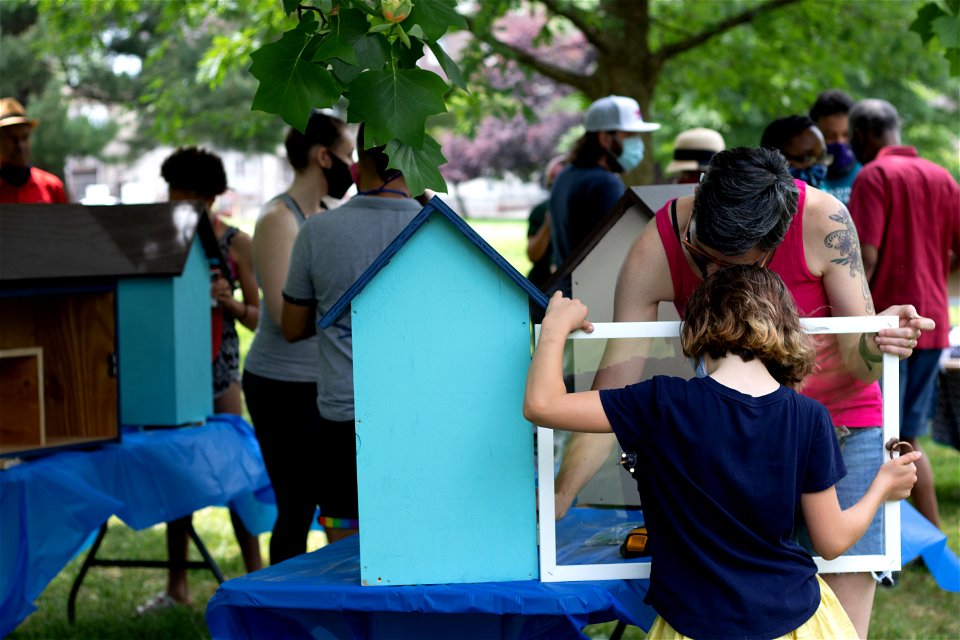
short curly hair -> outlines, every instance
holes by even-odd
[[[718,271],[703,281],[692,294],[686,305],[680,339],[683,352],[686,356],[696,358],[707,354],[714,358],[720,358],[728,354],[736,355],[747,361],[758,358],[774,378],[783,385],[798,388],[815,366],[815,340],[802,330],[794,299],[779,276],[766,268],[752,265],[736,265]]]
[[[175,152],[165,159],[161,167],[161,174],[167,183],[170,189],[189,191],[205,198],[214,198],[227,190],[227,180],[222,160],[216,153],[200,148],[191,146],[178,148]]]

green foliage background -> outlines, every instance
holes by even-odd
[[[647,141],[660,168],[668,161],[676,132],[696,125],[720,129],[729,145],[756,144],[765,125],[778,116],[806,111],[820,90],[841,87],[856,98],[881,97],[895,103],[904,121],[903,140],[960,177],[958,150],[960,81],[950,74],[950,17],[957,15],[958,0],[633,0],[625,3],[608,0],[489,0],[455,5],[461,11],[471,10],[468,25],[474,36],[451,55],[464,71],[461,76],[444,58],[449,40],[431,41],[454,18],[444,0],[418,0],[410,18],[440,62],[453,85],[462,84],[469,90],[429,87],[449,112],[426,120],[424,133],[435,136],[438,126],[469,130],[486,115],[523,112],[533,121],[540,114],[524,111],[517,96],[532,86],[521,80],[508,86],[492,87],[482,70],[514,63],[529,77],[540,75],[579,90],[557,108],[580,110],[593,98],[611,90],[634,96],[649,92],[648,118],[665,126]],[[82,100],[98,101],[135,114],[142,121],[130,152],[157,144],[205,143],[229,149],[272,150],[280,141],[284,127],[279,118],[251,109],[259,84],[249,72],[252,53],[297,27],[297,14],[285,15],[283,4],[272,0],[162,2],[151,0],[4,0],[0,5],[0,87],[4,93],[39,99],[50,83]],[[352,56],[386,56],[381,40],[366,34],[360,47],[349,30],[321,51],[335,77],[350,81]],[[583,46],[589,69],[582,77],[566,68],[550,76],[552,59],[537,57],[548,42],[579,33],[590,33]],[[512,20],[543,15],[542,29],[530,46],[514,47],[490,44]],[[23,5],[37,13],[37,26],[19,35],[6,27],[17,22],[9,17]],[[120,54],[135,56],[144,63],[137,77],[113,74],[110,64]],[[64,133],[66,125],[45,122],[51,138],[77,146],[84,137]],[[652,55],[676,50],[657,67],[642,67],[632,49]],[[442,148],[419,155],[418,173],[441,161]],[[750,20],[724,30],[719,27],[745,13],[758,12]],[[414,60],[424,51],[395,44]],[[357,118],[381,113],[358,104]],[[688,49],[678,46],[703,34],[712,34]],[[651,159],[646,180],[658,176]],[[640,15],[643,19],[625,21],[620,15]],[[379,0],[355,0],[374,7]],[[603,54],[604,49],[630,55]],[[931,19],[917,24],[919,14]],[[60,93],[50,90],[50,103]]]

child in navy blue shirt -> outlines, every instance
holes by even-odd
[[[856,631],[830,588],[819,578],[812,557],[792,539],[797,508],[801,508],[816,551],[826,559],[836,558],[860,538],[883,501],[907,498],[916,479],[917,451],[890,461],[881,468],[863,499],[845,511],[840,509],[834,485],[846,472],[829,414],[823,405],[794,391],[814,366],[813,340],[802,331],[792,297],[777,274],[750,264],[723,269],[705,280],[688,301],[680,339],[684,355],[705,361],[708,377],[689,379],[661,376],[620,389],[567,393],[562,374],[562,352],[568,333],[578,329],[592,331],[584,304],[555,294],[550,301],[527,380],[523,415],[540,426],[573,431],[615,433],[623,449],[638,451],[637,483],[653,547],[650,586],[646,601],[660,613],[647,638],[857,638]]]

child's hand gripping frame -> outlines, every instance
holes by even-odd
[[[651,561],[576,565],[557,565],[556,550],[554,460],[554,430],[537,427],[538,445],[540,576],[546,582],[649,578]],[[875,555],[845,556],[829,561],[814,557],[820,572],[837,573],[894,571],[901,569],[900,524],[900,505],[896,500],[883,505],[884,553]],[[677,338],[680,332],[680,322],[649,322],[635,323],[620,322],[616,323],[594,323],[593,333],[578,331],[570,334],[569,339],[660,338]],[[899,318],[895,316],[865,316],[856,317],[812,318],[800,320],[804,330],[811,334],[842,334],[873,333],[885,328],[899,327]],[[881,384],[883,399],[883,442],[899,437],[899,364],[897,356],[884,352]],[[535,340],[539,340],[540,325],[535,325]]]

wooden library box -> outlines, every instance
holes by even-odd
[[[209,262],[221,257],[204,208],[200,204],[179,202],[145,205],[92,206],[72,205],[4,205],[0,211],[0,457],[35,455],[57,449],[119,440],[124,395],[153,388],[156,407],[187,407],[174,415],[202,421],[211,410]],[[144,302],[143,290],[161,293],[150,298],[151,314],[126,314],[124,309]],[[183,365],[200,370],[200,380],[168,381],[184,376]],[[161,350],[145,351],[138,343],[164,343]],[[175,325],[180,332],[168,344],[166,325]],[[157,415],[146,423],[164,425],[166,416]],[[191,384],[205,384],[205,394],[189,388]],[[138,361],[148,353],[154,360],[148,363]],[[185,358],[183,351],[200,352]]]

